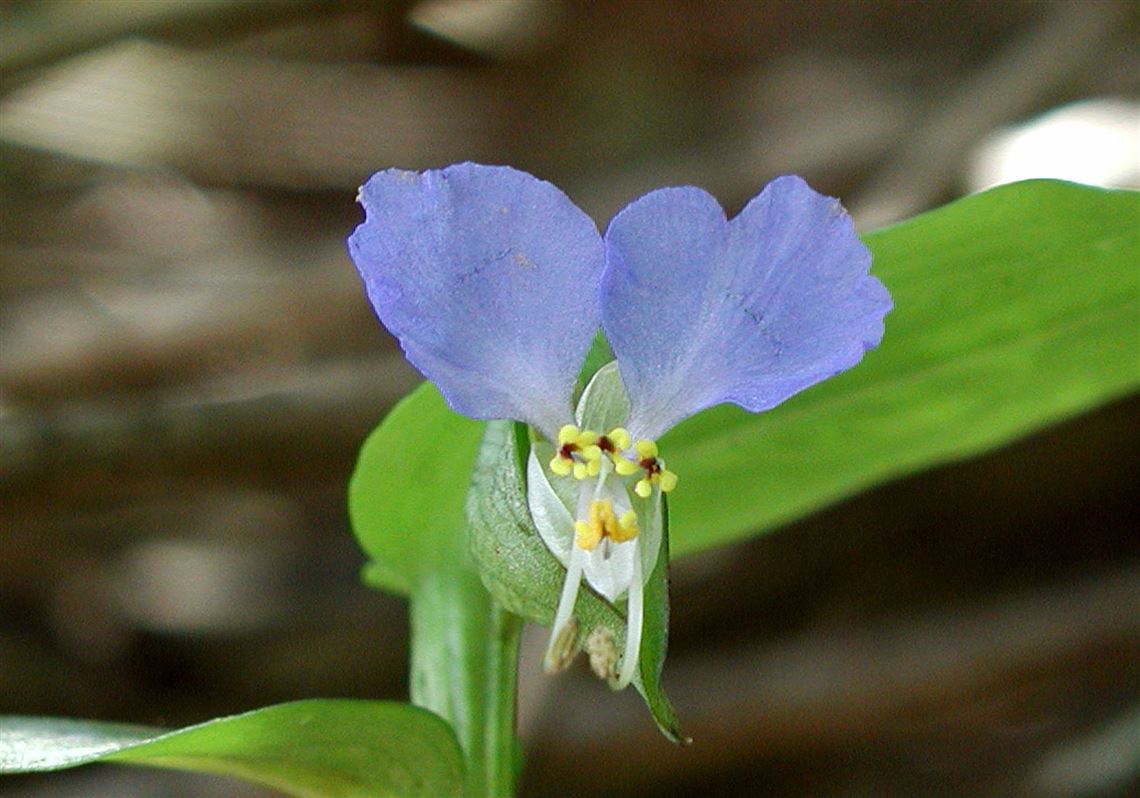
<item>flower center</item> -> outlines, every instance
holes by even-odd
[[[563,483],[558,490],[544,476],[535,477],[545,488],[548,501],[561,502],[568,511],[574,501],[568,494],[578,493],[572,541],[565,540],[565,531],[558,531],[560,547],[567,546],[566,574],[553,623],[544,666],[551,672],[566,668],[578,647],[578,627],[572,616],[583,577],[610,602],[626,597],[627,624],[624,651],[618,661],[611,634],[608,643],[601,637],[587,641],[594,670],[619,690],[631,682],[638,665],[643,623],[645,573],[653,570],[662,534],[660,506],[661,494],[675,489],[678,475],[667,469],[654,440],[633,440],[628,430],[618,426],[603,434],[569,424],[560,428],[549,465],[550,474],[577,480],[577,487]],[[540,519],[549,521],[551,515],[544,511],[534,516],[542,534]],[[647,513],[643,522],[634,506]]]
[[[562,427],[559,432],[556,452],[550,463],[551,472],[561,476],[572,476],[579,480],[599,475],[604,456],[612,461],[616,474],[625,477],[640,473],[643,477],[635,483],[634,490],[641,498],[649,498],[655,485],[666,494],[676,488],[678,476],[666,468],[660,458],[657,444],[653,440],[643,439],[632,445],[632,457],[627,454],[631,447],[631,438],[627,430],[618,426],[605,435],[569,424]]]

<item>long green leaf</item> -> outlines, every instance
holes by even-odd
[[[432,798],[462,795],[463,767],[460,751],[450,727],[435,715],[413,706],[385,702],[342,700],[310,700],[278,705],[173,731],[137,726],[55,718],[0,717],[0,772],[11,773],[56,770],[94,762],[104,762],[161,767],[232,776],[261,784],[304,798]]]

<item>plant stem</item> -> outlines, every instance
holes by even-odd
[[[515,794],[516,759],[517,741],[516,734],[518,657],[522,626],[522,619],[493,602],[491,622],[492,634],[488,641],[486,693],[486,706],[484,759],[487,795],[506,798]]]
[[[464,566],[433,572],[414,589],[411,596],[411,657],[410,696],[413,703],[436,713],[452,724],[467,762],[466,791],[468,798],[509,798],[513,795],[516,757],[515,706],[517,687],[517,656],[522,620],[495,605],[472,568]]]

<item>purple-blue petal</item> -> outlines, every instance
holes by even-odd
[[[368,295],[381,321],[399,340],[409,360],[440,389],[454,411],[478,419],[506,418],[525,421],[552,435],[572,418],[570,401],[575,379],[597,328],[596,285],[604,259],[602,241],[594,222],[553,185],[511,168],[467,163],[421,173],[394,169],[375,174],[359,191],[366,218],[348,239],[348,249],[364,281]]]
[[[850,218],[837,201],[814,192],[801,178],[789,176],[775,179],[730,222],[713,196],[694,187],[659,189],[631,203],[613,219],[606,233],[606,266],[600,286],[601,324],[616,356],[631,402],[630,430],[633,435],[654,438],[684,418],[710,406],[730,401],[754,412],[770,409],[801,390],[855,365],[883,336],[883,318],[892,305],[882,283],[868,274],[872,256],[856,236]]]

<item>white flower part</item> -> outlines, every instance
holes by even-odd
[[[613,689],[622,689],[630,683],[637,669],[643,626],[643,590],[644,586],[640,561],[640,557],[634,557],[632,578],[627,606],[627,623],[625,647],[618,677]]]
[[[612,604],[625,594],[634,580],[634,561],[640,559],[639,568],[642,574],[650,572],[660,544],[660,530],[643,526],[637,539],[620,543],[605,540],[591,551],[583,551],[582,571],[589,585]],[[569,568],[575,541],[574,517],[555,490],[540,459],[532,449],[527,462],[527,491],[528,505],[536,528],[545,545],[564,567]],[[608,462],[603,468],[603,474],[577,482],[578,498],[576,514],[579,519],[588,517],[590,504],[596,500],[610,500],[618,518],[632,509],[631,499],[625,485],[610,472]],[[640,520],[653,524],[656,519],[649,517]]]
[[[564,567],[569,567],[575,532],[574,527],[574,519],[570,510],[555,491],[544,467],[532,446],[527,465],[527,499],[532,518],[541,538],[548,549]]]
[[[608,601],[614,603],[627,592],[634,579],[635,564],[639,559],[640,535],[632,540],[618,543],[605,539],[591,551],[585,552],[586,556],[583,572],[588,584]],[[583,480],[579,498],[577,518],[588,518],[591,503],[595,501],[611,501],[615,515],[619,518],[632,509],[628,493],[621,481],[610,474],[609,462],[603,464],[602,473],[596,478]]]
[[[581,427],[593,429],[603,433],[626,422],[629,414],[629,402],[621,377],[617,361],[611,361],[596,372],[583,391],[575,411],[575,421]]]
[[[552,633],[544,658],[544,665],[547,672],[555,672],[561,669],[564,658],[555,650],[563,629],[571,620],[581,582],[583,561],[586,552],[575,546],[571,554],[566,575],[552,627]],[[575,646],[572,650],[576,652],[576,641],[573,641],[571,645]]]
[[[645,582],[656,566],[663,535],[662,492],[655,486],[651,495],[643,498],[634,492],[635,475],[616,473],[612,448],[595,463],[597,474],[558,475],[548,464],[559,456],[553,445],[539,441],[532,448],[527,461],[527,498],[533,522],[545,546],[566,569],[545,658],[545,667],[550,673],[565,668],[576,649],[578,632],[573,613],[583,579],[601,597],[615,606],[625,598],[626,632],[619,670],[609,678],[612,688],[623,689],[636,676],[644,625],[644,592]],[[602,436],[622,425],[630,409],[616,362],[599,369],[584,391],[574,415],[580,428]],[[623,535],[608,527],[604,532],[598,529],[598,517],[610,518],[602,524],[620,523]],[[591,548],[579,547],[578,522],[587,522],[582,532]],[[614,537],[624,537],[629,523],[637,523],[633,538],[619,542]],[[633,447],[619,453],[627,459],[639,457]]]

